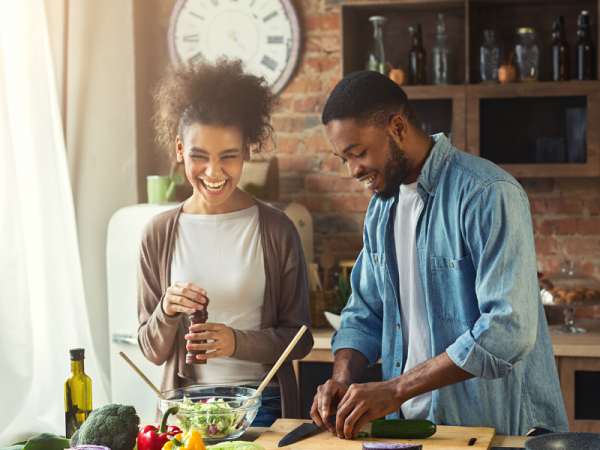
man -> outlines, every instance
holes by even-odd
[[[374,193],[364,223],[364,247],[351,274],[353,294],[342,314],[340,328],[331,341],[335,359],[333,377],[317,390],[310,416],[322,428],[347,439],[355,438],[362,425],[377,418],[426,418],[439,425],[494,427],[499,435],[525,435],[532,427],[543,427],[557,432],[569,430],[550,339],[537,281],[536,260],[528,198],[516,180],[494,164],[455,149],[443,134],[428,136],[419,125],[401,88],[384,76],[369,70],[345,76],[331,93],[321,117],[334,153],[348,164],[350,174]],[[383,382],[353,384],[362,371],[382,359]]]

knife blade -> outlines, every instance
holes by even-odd
[[[306,423],[302,424],[290,432],[283,438],[278,442],[278,447],[286,446],[294,443],[315,431],[315,430],[320,429],[314,422],[312,423]]]

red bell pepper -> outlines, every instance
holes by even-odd
[[[169,441],[168,436],[174,436],[182,432],[177,426],[166,426],[167,420],[170,415],[178,412],[178,406],[173,406],[164,413],[159,429],[152,425],[148,425],[141,429],[138,435],[137,442],[137,450],[161,450],[165,443]]]

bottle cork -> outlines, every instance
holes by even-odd
[[[206,297],[207,302],[203,305],[204,309],[200,311],[198,309],[194,312],[189,314],[190,321],[192,325],[206,323],[208,316],[207,308],[210,300]],[[188,353],[186,355],[186,364],[205,364],[208,362],[205,360],[198,360],[195,355],[207,353],[205,350],[188,350]],[[202,344],[208,342],[205,340],[201,340],[197,341],[188,341],[192,344]]]

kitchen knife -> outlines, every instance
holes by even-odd
[[[310,434],[316,430],[320,428],[314,423],[305,423],[299,426],[295,429],[289,433],[283,438],[278,442],[278,447],[281,447],[292,444]]]

